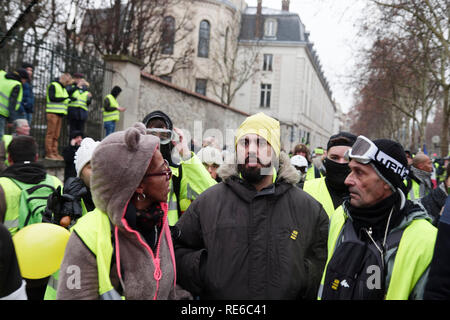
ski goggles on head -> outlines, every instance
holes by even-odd
[[[357,137],[355,142],[351,148],[347,150],[344,157],[348,162],[352,159],[363,164],[368,164],[370,161],[375,160],[375,156],[379,148],[370,140],[364,136],[361,135]]]
[[[173,138],[173,134],[172,130],[165,129],[159,128],[148,128],[147,131],[147,133],[154,135],[160,138],[160,144],[164,145],[169,143],[172,139]]]
[[[395,159],[390,156],[382,151],[369,139],[364,136],[360,135],[355,142],[352,147],[346,152],[344,157],[348,162],[352,159],[358,162],[363,164],[367,164],[372,161],[376,162],[400,175],[402,179],[405,179],[409,172],[406,166],[403,165]]]

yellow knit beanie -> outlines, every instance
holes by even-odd
[[[235,146],[240,139],[247,134],[256,134],[264,139],[271,145],[275,152],[278,158],[280,151],[280,126],[279,121],[260,112],[247,118],[240,126],[237,131],[236,135]]]

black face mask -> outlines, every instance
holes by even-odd
[[[330,159],[326,158],[323,162],[326,169],[326,180],[330,187],[339,192],[348,192],[348,187],[344,183],[346,177],[350,174],[351,170],[348,165],[348,163],[338,163]]]

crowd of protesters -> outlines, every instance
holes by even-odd
[[[116,101],[122,89],[116,85],[105,98],[103,118],[106,135],[101,141],[94,141],[84,133],[91,97],[88,83],[82,74],[64,74],[48,85],[46,102],[47,132],[45,140],[46,160],[66,160],[64,185],[58,178],[48,174],[38,161],[36,140],[29,135],[33,112],[32,65],[24,64],[22,68],[10,73],[0,73],[0,131],[2,138],[0,149],[0,203],[1,269],[9,272],[0,274],[0,299],[102,299],[106,300],[183,299],[260,299],[379,300],[450,299],[450,269],[447,262],[450,251],[450,175],[449,156],[433,160],[424,152],[412,153],[396,141],[384,138],[372,139],[345,131],[333,134],[324,148],[298,144],[289,154],[282,150],[280,122],[264,113],[258,113],[245,119],[236,129],[233,150],[223,150],[215,137],[206,137],[198,150],[192,150],[184,134],[164,111],[155,110],[129,128],[115,132],[120,113],[126,110]],[[43,225],[57,226],[55,233],[67,232],[66,238],[56,236],[45,242],[50,255],[65,238],[62,255],[55,265],[32,259],[22,248],[35,248],[39,242],[26,244],[26,232]],[[68,116],[70,143],[61,155],[57,152],[62,118]],[[9,122],[14,123],[14,134],[5,135],[5,128]],[[80,278],[73,282],[73,266],[78,266]],[[36,272],[25,268],[34,263]]]

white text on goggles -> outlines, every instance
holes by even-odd
[[[409,172],[409,170],[395,159],[391,157],[382,151],[370,140],[364,136],[360,135],[354,144],[351,149],[347,150],[345,157],[347,161],[353,159],[363,164],[367,164],[371,161],[375,161],[381,164],[388,169],[392,170],[397,174],[401,176],[402,179],[405,179]]]

